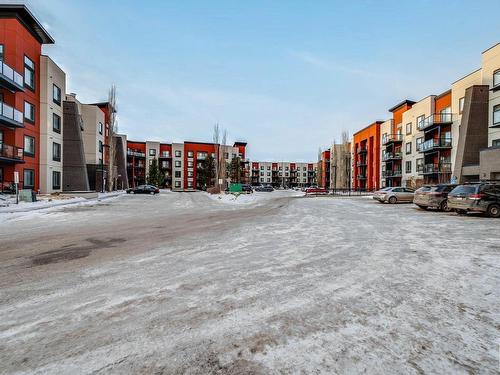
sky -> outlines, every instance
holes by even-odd
[[[417,100],[449,89],[452,82],[480,67],[481,52],[500,41],[500,24],[491,17],[500,10],[500,1],[415,0],[411,1],[306,1],[280,0],[228,1],[80,0],[30,0],[27,5],[57,42],[42,49],[67,73],[67,93],[74,92],[80,101],[90,103],[106,100],[111,83],[117,86],[119,131],[135,141],[154,140],[165,142],[181,142],[185,140],[211,142],[214,123],[227,130],[229,141],[242,140],[248,142],[248,156],[253,160],[317,161],[318,150],[340,140],[342,131],[346,130],[351,134],[376,120],[385,120],[391,116],[387,109],[405,99]]]

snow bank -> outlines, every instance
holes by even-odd
[[[251,194],[239,193],[227,193],[215,194],[203,193],[210,199],[219,202],[227,204],[246,205],[256,203],[264,202],[279,197],[302,196],[306,195],[303,192],[290,190],[278,190],[271,192],[255,192]]]

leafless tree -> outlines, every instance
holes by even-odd
[[[113,84],[109,90],[107,107],[109,119],[107,139],[108,149],[108,177],[107,181],[108,185],[108,191],[112,191],[114,184],[116,176],[115,175],[115,151],[116,145],[114,141],[114,137],[118,130],[118,126],[116,116],[116,86]]]
[[[222,135],[221,149],[220,156],[219,171],[220,175],[219,178],[222,182],[222,187],[225,188],[227,177],[226,157],[225,156],[227,149],[226,145],[227,137],[227,130],[224,129]]]
[[[214,165],[215,163],[215,184],[214,186],[216,191],[219,192],[220,190],[219,178],[220,164],[219,165],[220,157],[220,149],[219,151],[220,145],[220,128],[218,123],[217,122],[214,126],[213,133],[213,137],[212,139],[214,144],[215,152]]]

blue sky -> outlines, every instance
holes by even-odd
[[[339,140],[343,129],[352,133],[375,120],[389,118],[387,109],[405,98],[416,100],[447,90],[452,82],[480,66],[480,53],[500,40],[500,24],[491,17],[500,10],[499,1],[270,1],[155,1],[33,0],[26,3],[56,40],[56,44],[43,48],[68,74],[67,92],[75,92],[82,102],[104,101],[111,83],[117,84],[119,111],[119,130],[135,140],[160,140],[166,142],[187,140],[210,141],[215,122],[228,130],[230,140],[246,140],[249,144],[249,157],[255,160],[316,160],[318,149]]]

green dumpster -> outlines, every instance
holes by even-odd
[[[231,183],[229,187],[229,191],[232,193],[238,192],[242,192],[242,184],[240,183]]]

